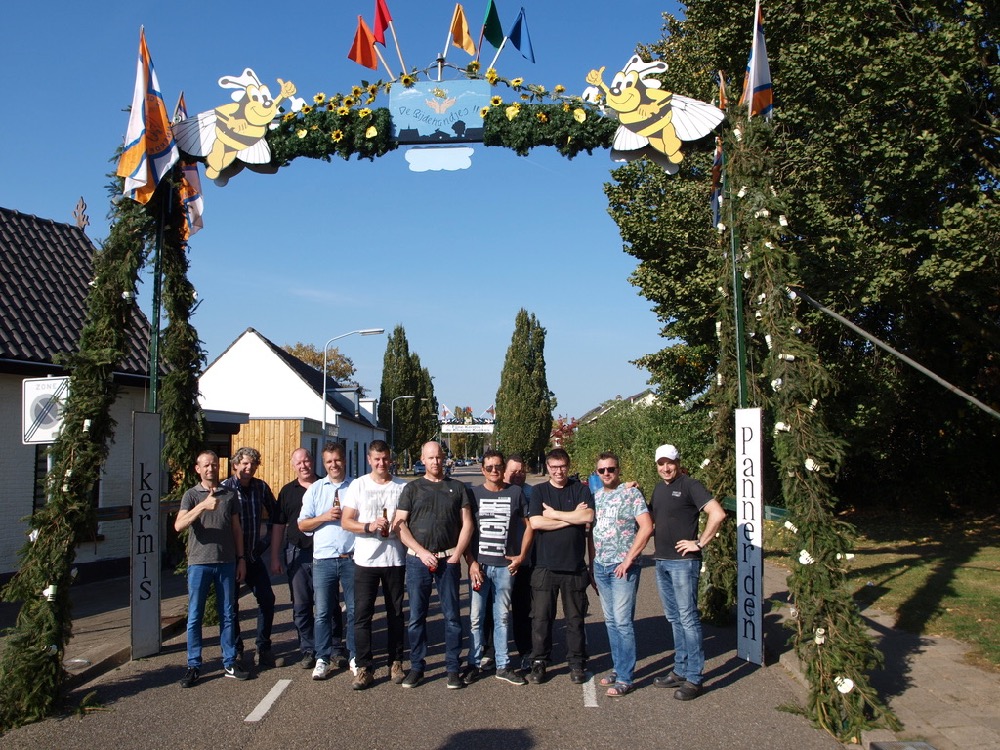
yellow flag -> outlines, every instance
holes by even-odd
[[[469,28],[463,8],[460,3],[456,3],[451,25],[452,44],[464,50],[470,55],[474,56],[476,53],[476,46],[469,32]]]

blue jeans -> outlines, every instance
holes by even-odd
[[[235,630],[236,567],[235,563],[218,564],[196,564],[188,566],[188,591],[189,601],[187,627],[187,642],[188,666],[201,669],[202,663],[202,625],[205,605],[210,585],[215,582],[217,600],[219,604],[220,642],[224,666],[228,667],[236,662]]]
[[[316,658],[329,662],[333,654],[355,657],[354,632],[354,561],[351,557],[343,558],[314,559],[312,567],[315,604],[315,632]],[[343,598],[346,605],[346,624],[341,611],[340,587],[343,589]],[[347,653],[343,650],[346,633]]]
[[[633,625],[635,604],[639,582],[640,570],[635,564],[631,565],[623,578],[615,578],[616,563],[605,564],[594,562],[594,578],[599,593],[608,635],[614,671],[618,682],[631,686],[636,662],[636,644]]]
[[[698,559],[686,560],[655,560],[657,583],[665,614],[672,627],[675,653],[674,660],[674,672],[692,684],[700,685],[703,679],[704,657],[700,616],[697,606],[699,577],[702,561]]]
[[[506,565],[483,565],[482,569],[484,574],[484,581],[479,591],[472,590],[470,614],[471,634],[472,645],[469,656],[470,666],[478,667],[483,654],[484,635],[483,630],[484,610],[493,593],[493,640],[495,655],[496,669],[501,670],[507,668],[509,662],[508,649],[508,629],[511,619],[511,596],[513,580]]]
[[[315,650],[314,619],[314,598],[312,572],[312,548],[302,549],[290,544],[286,547],[285,558],[293,615],[293,619],[298,636],[301,654],[313,654]]]
[[[435,583],[445,624],[445,656],[446,672],[460,672],[460,654],[462,638],[462,628],[460,619],[459,584],[461,573],[461,563],[450,564],[444,559],[439,560],[437,568],[433,572],[415,556],[408,554],[406,558],[406,583],[409,602],[409,619],[407,628],[409,637],[411,668],[419,672],[425,671],[427,650],[426,622],[432,587]]]

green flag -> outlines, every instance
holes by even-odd
[[[484,22],[482,39],[483,37],[495,48],[499,49],[503,42],[504,36],[501,24],[495,4],[493,0],[489,0],[489,2]]]

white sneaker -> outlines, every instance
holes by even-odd
[[[357,676],[359,672],[356,662],[355,657],[351,657],[349,661],[349,667],[352,673],[352,675]]]
[[[326,680],[329,676],[329,663],[322,659],[317,659],[316,664],[311,675],[313,680]]]

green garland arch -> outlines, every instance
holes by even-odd
[[[189,464],[205,439],[197,405],[197,378],[205,358],[190,319],[195,297],[187,276],[186,247],[177,228],[183,214],[176,190],[159,190],[145,208],[128,200],[113,200],[111,231],[94,261],[94,279],[88,299],[89,318],[82,332],[79,351],[65,362],[72,378],[62,431],[52,449],[56,467],[48,479],[49,503],[31,520],[38,538],[21,549],[21,569],[2,593],[5,600],[25,602],[0,656],[0,732],[49,716],[60,707],[66,676],[61,660],[72,631],[69,595],[76,542],[94,522],[89,497],[116,429],[108,414],[117,392],[111,374],[125,352],[125,324],[142,268],[154,242],[158,212],[167,214],[161,249],[165,275],[164,306],[169,316],[163,359],[169,370],[161,394],[166,463],[176,494],[195,481]],[[841,739],[855,740],[863,729],[873,726],[898,727],[894,715],[877,699],[865,674],[878,660],[843,583],[843,571],[833,558],[850,547],[850,531],[834,521],[828,486],[819,475],[802,479],[802,461],[808,453],[825,457],[832,466],[839,458],[839,443],[817,423],[810,443],[780,440],[777,457],[793,481],[784,481],[790,512],[824,564],[797,567],[791,585],[800,616],[794,621],[796,653],[805,660],[811,688],[807,711],[815,723]],[[567,158],[610,147],[619,122],[579,97],[566,96],[563,85],[549,90],[518,78],[504,79],[491,68],[480,77],[478,62],[460,72],[508,89],[514,101],[495,94],[483,111],[485,146],[509,148],[522,157],[535,147],[551,147]],[[395,150],[389,109],[368,107],[395,85],[412,86],[424,71],[415,71],[396,82],[362,82],[346,94],[315,94],[311,105],[283,115],[266,135],[274,166],[280,168],[303,156],[328,161],[334,156],[374,159]],[[734,405],[732,340],[728,332],[721,339],[720,369],[727,385],[712,390],[717,405],[715,486],[728,486],[734,460],[725,435]],[[700,592],[710,614],[723,619],[735,604],[734,536],[730,523],[711,559],[717,569]],[[777,414],[797,413],[811,418],[808,396],[828,390],[825,371],[812,357],[813,365],[802,373],[802,386],[777,398],[761,397]],[[769,169],[758,169],[747,149],[734,143],[730,130],[727,140],[735,170],[766,199]],[[754,264],[765,262],[766,299],[781,299],[792,276],[781,257],[765,251]],[[796,322],[794,307],[786,302],[775,307],[773,335]],[[820,625],[832,633],[839,627],[844,634],[820,653],[811,643]],[[844,694],[835,681],[849,674],[858,688]],[[52,582],[59,592],[51,603],[39,593]],[[744,132],[756,133],[756,123],[740,122]],[[749,221],[750,235],[769,235]],[[116,180],[111,194],[121,195],[121,182]],[[760,138],[770,137],[769,126],[761,126]],[[720,264],[720,278],[727,278],[726,262]],[[801,354],[812,354],[805,343],[799,343]],[[724,304],[718,318],[729,318]]]

